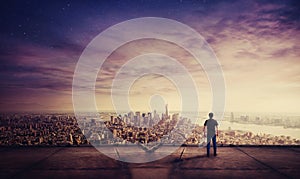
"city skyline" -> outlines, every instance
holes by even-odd
[[[102,114],[105,120],[98,120],[88,117],[78,121],[73,115],[63,114],[1,114],[2,119],[0,129],[0,146],[58,146],[99,145],[110,145],[119,144],[123,145],[140,144],[146,145],[145,151],[150,150],[154,146],[158,144],[173,144],[180,145],[183,143],[191,145],[205,145],[204,140],[203,126],[200,124],[193,124],[189,119],[182,117],[177,114],[167,115],[162,113],[160,118],[160,114],[142,114],[139,112],[131,112],[126,115],[114,115],[111,113]],[[295,120],[298,126],[294,129],[294,134],[284,132],[265,130],[259,131],[247,128],[243,129],[234,129],[234,124],[227,128],[220,126],[219,130],[220,140],[217,145],[299,145],[299,133],[295,130],[299,130],[299,120]],[[270,123],[268,118],[269,123],[264,128],[279,124],[282,128],[283,123]],[[255,124],[256,120],[253,121],[249,120],[248,122]],[[280,122],[278,119],[270,118],[273,120]]]
[[[94,37],[111,26],[124,21],[140,17],[161,17],[173,19],[183,23],[193,28],[202,35],[214,51],[223,70],[226,88],[226,101],[225,112],[260,112],[299,113],[300,66],[299,61],[300,54],[299,37],[300,18],[299,1],[243,1],[233,0],[228,2],[218,1],[149,1],[91,2],[86,3],[62,1],[51,3],[40,3],[32,1],[20,2],[15,1],[7,2],[5,6],[1,6],[1,21],[3,25],[0,31],[2,38],[0,45],[0,83],[1,87],[0,96],[0,112],[11,112],[72,111],[72,81],[76,64],[83,50]],[[100,111],[112,111],[113,107],[110,97],[111,84],[116,74],[125,61],[141,54],[151,52],[162,53],[176,59],[187,67],[196,84],[199,95],[200,111],[211,111],[211,91],[208,79],[202,68],[193,64],[192,56],[175,44],[149,39],[131,42],[120,47],[113,52],[105,62],[99,72],[96,85],[97,104]],[[181,100],[175,85],[168,78],[155,74],[140,77],[132,85],[129,92],[129,102],[133,111],[152,111],[168,103],[170,111],[180,111]],[[148,65],[160,69],[159,63],[149,64]],[[175,77],[179,74],[173,68]]]

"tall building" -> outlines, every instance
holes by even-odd
[[[134,116],[134,113],[132,111],[128,113],[128,117],[132,120]]]
[[[166,104],[165,109],[166,107],[166,112],[165,112],[167,119],[169,115],[168,112],[168,104]]]
[[[148,112],[148,122],[149,120],[148,124],[150,127],[153,126],[154,122],[153,123],[152,113],[150,112]]]
[[[155,111],[157,110],[154,110],[153,121],[154,123],[158,123],[156,122],[160,121],[160,119],[159,114]]]
[[[231,112],[231,116],[230,121],[233,122],[234,120],[234,116],[233,112]]]
[[[151,119],[152,119],[152,113],[150,112],[148,112],[148,118]]]
[[[140,126],[141,116],[140,112],[138,110],[136,113],[137,118],[136,123],[137,126]]]
[[[131,124],[131,122],[134,126],[134,113],[132,111],[128,113],[128,116],[129,120],[128,124]]]

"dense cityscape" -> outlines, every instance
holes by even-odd
[[[160,115],[155,111],[151,113],[130,112],[123,115],[117,115],[113,113],[100,113],[101,118],[106,120],[99,120],[92,118],[76,119],[75,115],[63,114],[0,114],[0,146],[65,146],[100,145],[122,144],[120,145],[141,144],[147,146],[161,144],[176,145],[184,143],[190,145],[205,145],[205,139],[203,131],[203,127],[193,123],[188,119],[180,116],[176,113],[170,116],[166,105],[166,112]],[[255,134],[248,131],[232,130],[228,129],[219,131],[218,140],[218,145],[222,146],[231,145],[300,145],[300,141],[289,136],[275,136],[268,134]],[[230,118],[235,120],[232,113]]]

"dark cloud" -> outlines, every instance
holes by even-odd
[[[287,56],[291,56],[298,57],[300,56],[300,46],[298,45],[294,45],[293,47],[283,48],[273,52],[270,54],[272,58],[278,59],[279,57],[279,59],[283,58]]]
[[[203,34],[212,45],[220,43],[223,40],[228,40],[234,36],[247,35],[252,35],[253,37],[266,38],[277,36],[282,33],[290,29],[299,30],[300,18],[299,1],[281,1],[232,1],[231,3],[219,2],[210,2],[215,5],[212,7],[208,6],[208,8],[202,7],[198,15],[199,10],[192,11],[195,13],[196,23],[200,25],[199,31]],[[246,38],[245,36],[240,38]]]
[[[237,59],[242,59],[246,58],[248,59],[259,60],[260,58],[260,56],[255,53],[249,52],[244,50],[244,51],[237,52],[235,56]]]

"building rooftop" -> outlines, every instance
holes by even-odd
[[[112,159],[101,153],[93,147],[0,147],[1,156],[0,159],[0,178],[92,178],[154,178],[225,178],[300,178],[300,146],[290,147],[280,147],[276,146],[265,147],[253,146],[251,147],[219,147],[217,156],[206,157],[206,149],[202,147],[180,147],[173,153],[159,160],[147,163],[127,163]],[[121,151],[125,148],[127,152],[139,157],[145,157],[148,152],[135,151],[135,148],[124,146]],[[122,152],[119,153],[115,150],[110,150],[112,155],[116,155],[122,159]],[[158,155],[161,151],[158,150],[154,152]]]

